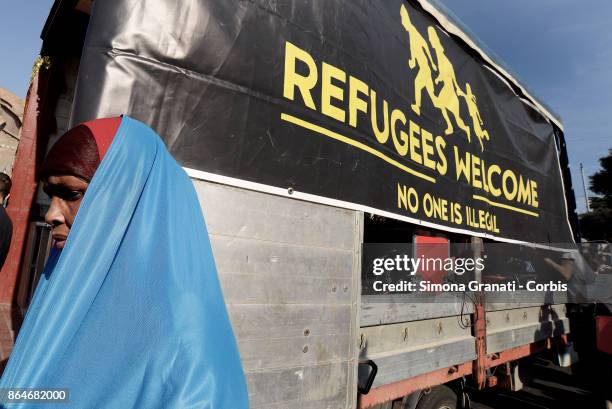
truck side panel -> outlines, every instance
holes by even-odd
[[[353,408],[356,404],[356,352],[357,308],[359,301],[360,246],[362,233],[360,213],[201,181],[193,181],[203,209],[224,294],[238,343],[248,384],[251,408]]]

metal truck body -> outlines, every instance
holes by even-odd
[[[323,408],[363,408],[386,404],[419,391],[466,377],[479,387],[493,386],[513,377],[509,363],[560,344],[565,345],[570,328],[564,299],[491,304],[478,300],[424,304],[396,301],[380,302],[361,293],[362,253],[367,218],[377,211],[369,204],[346,205],[344,201],[294,189],[197,169],[186,145],[178,159],[192,178],[202,205],[222,286],[247,377],[251,405],[254,409]],[[147,91],[145,85],[160,75],[159,67],[138,50],[130,56],[119,35],[109,58],[129,60],[119,78],[151,75],[134,86],[138,91],[130,97],[104,88],[104,95],[87,109],[81,106],[98,88],[84,90],[82,83],[100,67],[92,69],[91,55],[83,52],[83,43],[95,44],[89,21],[96,18],[97,2],[83,1],[56,1],[43,32],[43,60],[38,64],[28,96],[21,141],[13,173],[18,187],[13,195],[12,213],[20,246],[11,250],[2,283],[4,301],[13,303],[17,312],[24,313],[49,248],[49,239],[41,222],[46,200],[37,190],[35,170],[50,145],[70,126],[95,111],[104,117],[116,104],[127,113],[162,128],[174,129],[175,109],[156,111],[152,120],[146,112],[157,103],[170,104],[182,98],[181,91],[190,84],[197,88],[197,72],[164,63],[170,72],[182,72],[185,83],[175,89]],[[554,131],[555,152],[571,224],[575,221],[573,198],[561,123],[453,22],[425,0],[408,4],[431,18],[480,57],[487,69],[503,79],[519,100],[535,108]],[[379,369],[369,394],[358,394],[359,360],[373,360]],[[398,221],[425,231],[456,232],[443,226],[423,223],[413,217],[397,217]],[[149,65],[150,71],[129,73],[132,61]],[[149,1],[143,7],[171,7],[171,2]],[[255,6],[245,1],[236,11],[237,16]],[[244,168],[257,168],[256,160],[244,164]],[[495,377],[488,369],[505,367]],[[168,144],[175,147],[181,142],[170,138]],[[471,237],[486,237],[486,233],[474,233]],[[393,213],[377,212],[393,219]],[[224,27],[205,27],[223,32]],[[458,233],[470,238],[469,230]]]

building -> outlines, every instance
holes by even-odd
[[[15,156],[20,137],[24,107],[24,100],[4,89],[0,87],[0,171],[8,174],[12,176],[12,169]],[[0,309],[0,360],[4,361],[7,358],[11,351],[14,335],[11,323],[12,321],[10,305],[3,304]],[[4,367],[4,362],[0,366]]]
[[[0,87],[0,171],[11,175],[14,158],[19,141],[24,105],[24,100],[10,92]]]

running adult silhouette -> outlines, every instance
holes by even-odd
[[[464,122],[460,115],[460,107],[458,95],[464,96],[464,94],[457,82],[453,66],[445,54],[442,44],[434,27],[430,26],[428,30],[429,41],[435,51],[438,69],[438,75],[435,81],[436,86],[440,81],[443,85],[441,90],[435,99],[436,103],[435,105],[442,113],[447,125],[445,132],[446,136],[452,134],[454,129],[449,117],[448,110],[452,113],[458,126],[467,134],[468,141],[471,141],[470,129]]]
[[[418,115],[420,115],[421,102],[423,88],[427,91],[435,107],[436,99],[431,68],[437,70],[436,66],[434,62],[427,42],[412,23],[409,17],[406,7],[403,4],[400,9],[401,20],[403,26],[409,35],[410,54],[410,58],[408,62],[409,68],[413,69],[418,66],[418,72],[414,81],[414,88],[415,102],[411,106],[412,110]]]

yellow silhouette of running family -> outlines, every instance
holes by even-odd
[[[454,128],[449,116],[450,111],[458,127],[466,133],[468,139],[471,143],[471,131],[460,116],[460,105],[459,96],[465,100],[472,123],[472,128],[479,141],[481,150],[484,150],[483,140],[489,140],[489,133],[483,128],[484,124],[479,112],[475,96],[472,92],[471,86],[468,82],[464,93],[457,81],[453,65],[444,52],[444,48],[434,27],[428,26],[428,32],[429,44],[412,23],[406,8],[403,4],[400,9],[401,22],[409,35],[410,57],[408,64],[410,69],[418,69],[414,84],[415,103],[411,105],[412,110],[419,116],[423,89],[427,92],[434,106],[441,111],[447,126],[444,134],[449,135],[453,133]],[[433,47],[436,55],[437,65],[433,60],[429,45]],[[434,86],[443,83],[440,92],[436,95]],[[433,79],[432,69],[437,72],[437,78]]]

